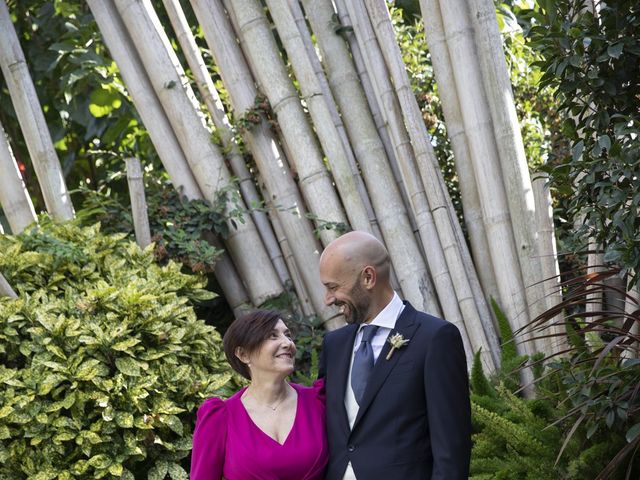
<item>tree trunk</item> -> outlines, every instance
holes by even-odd
[[[33,205],[14,157],[4,130],[2,124],[0,124],[0,204],[13,234],[17,235],[26,227],[37,220]]]
[[[504,310],[514,331],[528,324],[529,318],[523,283],[511,227],[508,207],[492,126],[482,82],[478,61],[474,51],[474,46],[466,18],[468,11],[455,2],[444,2],[440,4],[435,0],[424,0],[421,4],[423,16],[441,14],[450,56],[457,61],[452,62],[455,80],[475,174],[482,207],[484,224],[490,246],[490,254],[500,294],[500,305]],[[531,342],[527,341],[518,345],[522,353],[534,354],[535,348]],[[446,88],[446,84],[439,87]]]
[[[155,12],[149,0],[130,2],[126,0],[115,0],[116,6],[137,48],[153,87],[161,102],[193,173],[206,199],[214,204],[221,193],[235,195],[229,173],[220,152],[211,141],[210,133],[198,108],[194,94]],[[246,216],[243,222],[229,223],[229,233],[225,240],[234,263],[246,285],[254,305],[259,305],[283,292],[281,285],[251,218]],[[232,198],[227,198],[227,212],[235,210]]]
[[[18,296],[6,280],[4,276],[0,273],[0,296],[4,296],[12,298],[18,298]]]
[[[549,175],[539,173],[533,178],[532,185],[535,202],[537,240],[543,279],[543,286],[547,309],[553,308],[562,301],[562,291],[560,273],[557,255],[555,232],[553,225],[553,212],[552,201],[549,186]],[[568,345],[566,335],[566,329],[564,325],[564,315],[560,314],[553,319],[549,333],[554,335],[549,344],[550,350],[545,353],[556,353],[565,349]]]
[[[145,196],[145,189],[141,165],[139,159],[133,157],[125,159],[126,165],[128,186],[131,203],[132,216],[134,225],[136,240],[141,249],[145,249],[151,242],[151,236]]]
[[[253,156],[268,194],[268,199],[278,208],[273,214],[277,216],[290,246],[297,266],[316,313],[326,322],[337,315],[337,311],[324,305],[323,287],[320,281],[318,265],[320,247],[313,235],[310,223],[305,216],[305,209],[281,149],[266,121],[262,120],[244,132],[245,142]],[[252,77],[220,0],[192,0],[191,4],[202,28],[208,45],[215,60],[237,117],[241,116],[253,108],[257,93]]]
[[[313,122],[317,136],[324,151],[335,183],[350,223],[353,229],[366,231],[372,233],[366,209],[357,187],[349,162],[350,146],[343,143],[331,111],[330,104],[336,111],[335,102],[329,90],[323,89],[316,70],[311,55],[317,60],[315,50],[309,51],[287,0],[265,0],[296,77],[303,100],[306,104]],[[304,23],[306,38],[311,41]]]
[[[27,146],[48,212],[57,220],[67,220],[73,218],[74,212],[69,193],[67,189],[61,167],[31,78],[27,66],[23,52],[10,17],[6,2],[0,1],[0,64]]]
[[[183,52],[196,82],[200,94],[206,105],[216,128],[216,132],[219,136],[234,176],[238,179],[238,185],[245,203],[251,208],[251,215],[262,240],[281,282],[284,285],[291,281],[284,259],[266,214],[255,207],[261,204],[262,200],[258,193],[254,182],[232,132],[232,126],[225,112],[224,107],[205,64],[204,60],[186,19],[178,0],[163,0],[164,5]]]
[[[470,11],[469,17],[474,30],[484,89],[487,94],[489,107],[503,175],[505,186],[514,235],[531,318],[535,318],[547,308],[543,284],[544,277],[537,242],[535,201],[525,152],[515,106],[509,74],[505,58],[502,39],[497,22],[495,3],[491,0],[470,0],[467,4]]]
[[[438,96],[441,102],[446,125],[447,133],[450,139],[453,152],[461,197],[465,223],[473,256],[473,263],[479,276],[483,291],[487,298],[500,299],[489,253],[489,248],[482,218],[482,211],[469,150],[467,138],[463,123],[460,103],[455,83],[451,61],[447,47],[441,17],[437,11],[430,14],[423,17],[425,33],[434,73],[437,84],[447,88],[438,88]],[[425,5],[422,10],[426,11]]]
[[[190,199],[200,199],[204,198],[190,168],[163,109],[159,102],[133,43],[112,0],[86,0],[90,8],[112,56],[116,62],[135,105],[149,133],[151,139],[162,162],[169,175],[174,186],[180,193]],[[227,301],[236,315],[246,310],[245,304],[250,301],[243,284],[226,251],[218,260],[215,267],[215,274]],[[215,246],[222,248],[222,244],[216,239]]]
[[[393,122],[406,125],[417,165],[410,164],[404,167],[405,183],[410,190],[409,195],[413,203],[416,219],[425,218],[421,231],[425,251],[429,252],[429,265],[434,282],[438,285],[437,278],[441,279],[439,297],[448,319],[455,323],[455,317],[449,318],[442,299],[452,297],[451,310],[462,316],[461,320],[466,327],[472,349],[471,354],[481,349],[481,354],[485,367],[490,371],[496,370],[492,353],[499,347],[490,316],[481,317],[468,277],[476,276],[474,268],[467,269],[462,259],[461,250],[467,248],[466,243],[457,240],[453,223],[459,222],[449,197],[444,180],[417,102],[413,93],[385,1],[369,1],[367,8],[397,95],[401,110],[399,119]],[[494,338],[491,343],[485,330]]]
[[[329,26],[334,12],[329,1],[322,0],[313,2],[305,1],[304,5],[319,45],[330,85],[339,108],[350,140],[369,192],[369,196],[379,223],[384,242],[387,246],[403,296],[417,307],[437,315],[440,310],[422,254],[415,241],[408,216],[387,160],[384,147],[380,139],[346,44],[340,36],[335,34]]]

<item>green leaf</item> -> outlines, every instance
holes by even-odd
[[[117,412],[115,415],[115,420],[117,425],[123,428],[132,428],[134,423],[134,418],[132,414],[127,412]]]
[[[577,161],[581,158],[584,148],[584,142],[583,140],[579,140],[572,148],[572,155],[573,161]]]
[[[631,427],[626,433],[625,437],[628,443],[630,443],[634,441],[640,434],[640,423],[637,423]]]
[[[115,360],[116,366],[119,371],[124,374],[130,376],[140,376],[140,364],[133,359],[129,357],[122,357]]]
[[[132,347],[140,343],[141,341],[140,339],[136,338],[132,338],[125,340],[115,344],[111,346],[112,349],[118,351],[127,351]]]
[[[148,473],[147,480],[164,480],[168,472],[168,462],[163,460],[159,460],[151,469]]]
[[[607,51],[607,53],[610,57],[618,59],[621,55],[624,48],[624,43],[620,42],[616,43],[608,46]]]
[[[170,464],[169,463],[168,472],[172,480],[189,480],[189,477],[186,471],[178,464],[174,463]]]
[[[172,430],[176,433],[181,436],[183,435],[183,425],[181,421],[176,415],[170,415],[165,417],[161,418],[161,422],[166,425]]]

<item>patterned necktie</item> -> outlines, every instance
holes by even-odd
[[[364,326],[362,330],[362,339],[359,347],[354,356],[351,377],[351,384],[357,403],[360,405],[368,379],[374,365],[374,356],[371,341],[375,335],[379,327],[377,326]]]

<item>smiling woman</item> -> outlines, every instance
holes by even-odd
[[[293,372],[296,349],[289,330],[277,311],[255,311],[238,319],[228,328],[223,340],[225,353],[232,368],[249,380],[250,384],[225,401],[218,398],[208,399],[199,409],[194,437],[190,478],[194,480],[208,480],[256,478],[289,480],[300,479],[314,480],[323,478],[328,456],[325,425],[324,391],[322,381],[310,388],[287,382],[287,377]]]

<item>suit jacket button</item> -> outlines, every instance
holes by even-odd
[[[347,446],[348,453],[349,452],[354,452],[355,450],[355,446],[351,444]]]

